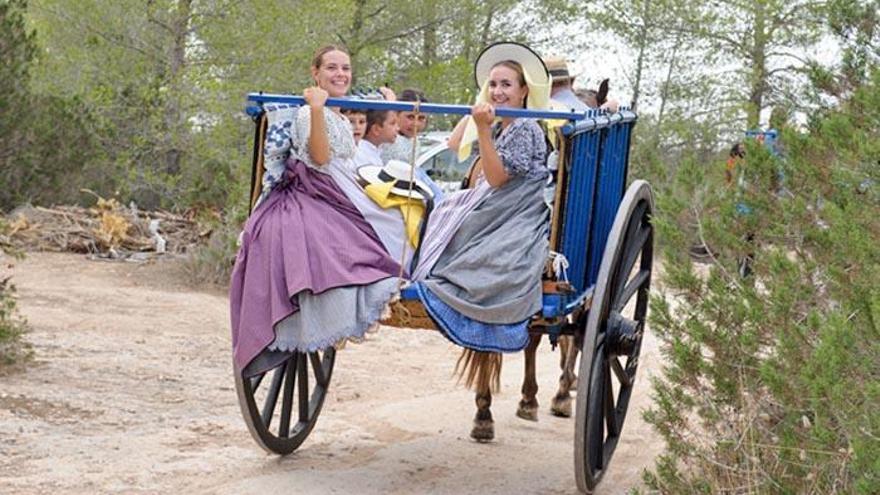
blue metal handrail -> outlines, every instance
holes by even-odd
[[[349,109],[402,111],[414,111],[416,102],[370,100],[353,98],[328,98],[325,106]],[[502,117],[545,119],[554,119],[576,121],[583,121],[588,118],[589,112],[539,110],[508,108],[496,108],[495,112],[497,116]],[[290,95],[255,93],[248,93],[248,101],[262,104],[266,103],[287,104],[300,106],[305,104],[305,99],[299,95]],[[472,106],[464,105],[425,103],[420,103],[418,109],[420,113],[470,115]],[[252,115],[260,110],[248,108],[248,113]]]
[[[618,112],[612,114],[594,110],[587,112],[586,117],[576,122],[567,124],[561,128],[563,135],[568,136],[578,133],[601,129],[609,127],[615,124],[632,122],[637,120],[637,114],[633,111],[627,108],[621,108]]]

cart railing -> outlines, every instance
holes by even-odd
[[[347,98],[328,98],[326,106],[347,109],[404,111],[414,111],[418,109],[420,113],[469,115],[472,107],[465,105],[394,101],[372,100],[371,99]],[[569,120],[574,122],[588,119],[590,112],[584,112],[502,108],[497,108],[495,112],[497,116],[502,117]],[[305,104],[305,98],[299,95],[290,95],[255,93],[248,94],[248,101],[264,105],[275,105],[300,106]],[[259,107],[248,107],[248,114],[255,115],[262,111]]]

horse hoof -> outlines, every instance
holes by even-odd
[[[521,401],[516,412],[516,416],[522,419],[530,421],[538,421],[538,405],[536,401],[533,403],[528,403],[524,401]]]
[[[473,428],[470,435],[475,441],[482,443],[488,442],[494,439],[494,422],[490,420],[475,420]]]
[[[569,418],[567,417],[571,417],[572,409],[572,399],[569,395],[564,397],[554,397],[551,403],[551,413],[555,416]]]

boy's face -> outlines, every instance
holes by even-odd
[[[417,131],[420,133],[424,131],[427,126],[427,115],[422,113],[418,114],[411,112],[401,111],[403,112],[399,112],[399,133],[407,137],[411,137]]]
[[[352,112],[345,115],[350,121],[353,130],[353,134],[355,139],[355,142],[359,142],[363,137],[366,129],[367,121],[365,113],[358,113]]]
[[[398,121],[398,117],[396,112],[388,112],[385,120],[381,126],[377,127],[377,139],[379,143],[393,143],[395,140],[399,130]]]

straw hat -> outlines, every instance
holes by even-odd
[[[529,89],[526,104],[527,109],[550,109],[551,77],[544,63],[536,53],[525,45],[513,42],[499,42],[488,46],[478,55],[474,68],[475,80],[480,89],[476,99],[475,103],[490,103],[490,90],[487,81],[491,69],[500,62],[509,61],[514,61],[522,67],[524,78]],[[465,160],[470,154],[473,142],[477,140],[477,129],[473,119],[468,118],[458,151],[458,158],[460,162]]]
[[[553,56],[546,59],[545,63],[548,70],[553,79],[553,83],[560,82],[571,81],[577,76],[570,74],[566,60],[562,57],[557,56]]]
[[[519,63],[523,70],[526,81],[529,87],[528,108],[547,108],[549,104],[550,73],[539,55],[527,46],[514,42],[498,42],[486,47],[477,57],[474,68],[475,81],[478,87],[482,89],[492,68],[497,64],[504,61],[513,61]]]
[[[391,193],[401,196],[424,200],[432,197],[432,192],[429,186],[423,181],[416,179],[410,195],[410,165],[402,161],[391,159],[384,166],[372,165],[363,166],[357,169],[357,173],[360,179],[370,184],[374,184],[394,182],[394,186],[390,189]]]

